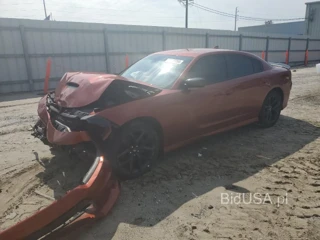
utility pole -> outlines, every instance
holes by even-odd
[[[185,11],[185,28],[188,28],[188,11],[189,5],[191,5],[191,7],[194,2],[194,0],[178,0],[178,2],[184,6],[185,6],[186,10]]]
[[[235,14],[235,22],[234,31],[237,31],[237,23],[238,11],[238,7],[236,7]]]
[[[45,0],[43,0],[44,10],[45,14],[45,18],[47,18],[47,13],[46,9]]]
[[[185,28],[188,28],[188,7],[189,3],[188,5],[189,0],[186,0],[186,6],[185,21]]]

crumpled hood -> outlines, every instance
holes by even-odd
[[[116,75],[108,74],[93,73],[73,72],[69,72],[64,74],[57,87],[55,91],[55,100],[60,106],[64,107],[73,108],[82,107],[87,105],[98,100],[101,95],[105,90],[116,78],[121,80],[128,81],[122,77]]]
[[[157,88],[140,81],[131,81],[123,77],[118,75],[99,73],[67,72],[61,79],[55,91],[55,102],[60,106],[66,108],[79,108],[87,106],[92,103],[99,101],[103,106],[100,103],[100,107],[104,108],[121,104],[131,101],[153,96],[162,91]],[[109,102],[109,104],[105,103]]]

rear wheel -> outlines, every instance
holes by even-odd
[[[115,135],[111,141],[109,145],[109,151],[113,168],[116,174],[122,179],[132,179],[140,176],[149,171],[156,162],[159,156],[160,146],[160,142],[159,135],[155,128],[150,124],[146,122],[138,121],[134,121],[122,127]]]
[[[282,101],[283,103],[282,97],[280,93],[276,91],[271,91],[266,97],[262,106],[259,116],[259,123],[262,127],[267,128],[273,126],[278,120],[279,119],[282,108]]]

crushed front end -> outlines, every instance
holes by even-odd
[[[86,132],[81,130],[82,125],[81,118],[90,115],[90,111],[85,108],[65,108],[58,105],[55,101],[55,93],[51,92],[41,99],[38,106],[38,111],[39,119],[33,128],[33,136],[37,137],[41,140],[46,144],[57,145],[73,145],[81,142],[90,141],[89,137]]]

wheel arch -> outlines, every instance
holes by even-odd
[[[283,104],[284,98],[284,94],[283,90],[279,87],[276,87],[272,89],[268,92],[268,94],[272,92],[276,92],[280,94],[282,100],[282,104]],[[283,109],[283,106],[282,107]]]
[[[126,125],[130,124],[133,122],[139,121],[142,122],[147,123],[153,126],[156,130],[159,135],[160,139],[160,145],[161,143],[160,150],[160,156],[162,156],[164,152],[164,133],[163,128],[157,119],[147,116],[143,116],[145,117],[138,117],[130,120],[124,123],[120,128],[121,128]]]

